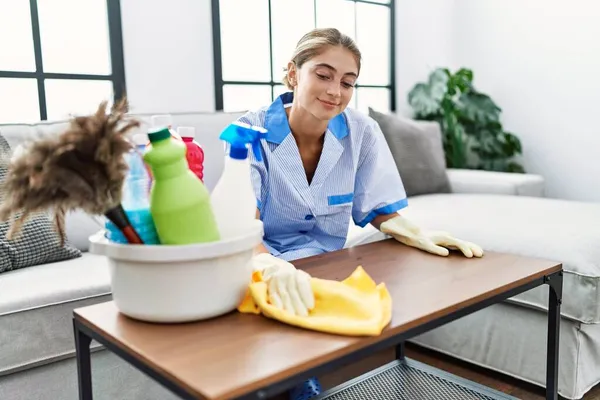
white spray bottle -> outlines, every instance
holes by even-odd
[[[265,128],[255,127],[239,122],[235,122],[225,128],[221,134],[220,139],[229,143],[229,152],[226,156],[223,172],[211,194],[211,203],[219,231],[222,239],[243,235],[250,231],[256,215],[257,202],[251,179],[251,167],[248,158],[248,145],[252,145],[254,154],[257,160],[261,162],[260,141],[266,132]]]

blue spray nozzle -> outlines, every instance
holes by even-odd
[[[248,150],[247,146],[249,143],[252,147],[255,158],[259,161],[262,161],[260,145],[260,139],[265,137],[267,130],[263,128],[236,121],[224,129],[220,135],[220,139],[229,143],[231,147],[229,157],[239,159],[246,159]]]

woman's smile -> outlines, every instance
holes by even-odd
[[[333,102],[326,101],[324,100],[318,99],[325,108],[330,109],[330,110],[335,108],[338,107],[339,104],[337,104]]]

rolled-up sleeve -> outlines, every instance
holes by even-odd
[[[393,157],[379,126],[374,120],[367,127],[359,155],[355,185],[352,215],[355,224],[363,227],[370,223],[376,216],[393,213],[409,205],[404,187]]]

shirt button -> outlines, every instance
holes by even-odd
[[[306,215],[305,218],[305,220],[310,220],[314,218],[314,216],[312,215]]]

